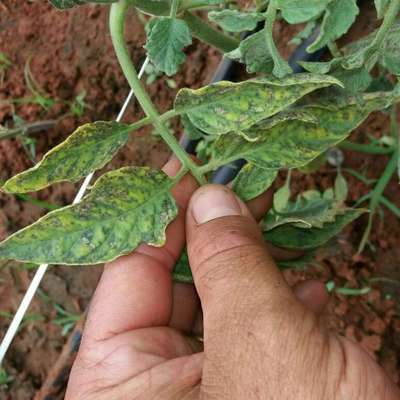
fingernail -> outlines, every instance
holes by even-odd
[[[192,214],[195,220],[199,225],[220,217],[242,215],[240,204],[232,191],[222,186],[214,185],[210,185],[201,188],[194,194],[191,202]]]

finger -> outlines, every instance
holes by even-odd
[[[270,306],[281,308],[281,303],[295,302],[294,296],[266,250],[263,239],[258,226],[247,207],[228,188],[217,185],[208,185],[196,191],[190,201],[187,213],[187,242],[189,258],[195,283],[201,302],[204,314],[205,336],[207,331],[207,324],[220,324],[233,309],[245,298],[245,304],[251,307],[258,303],[265,303],[266,299],[270,299]]]
[[[142,245],[135,251],[129,255],[121,257],[105,266],[104,271],[92,301],[85,330],[84,339],[102,340],[119,333],[129,330],[167,324],[171,316],[172,302],[172,294],[171,271],[182,250],[185,241],[184,228],[184,220],[185,210],[190,197],[196,187],[196,182],[189,176],[185,176],[173,190],[173,194],[178,205],[180,215],[167,227],[167,238],[165,246],[158,248],[146,245]],[[163,170],[169,175],[174,176],[179,169],[180,165],[176,159],[172,159]]]
[[[304,281],[294,286],[293,290],[295,295],[300,302],[317,315],[320,315],[323,311],[328,303],[329,299],[329,295],[326,289],[326,286],[321,282],[314,280],[307,280],[309,281]]]
[[[253,216],[257,221],[261,220],[270,209],[272,207],[273,193],[271,188],[259,196],[251,200],[246,203],[248,208]]]
[[[191,332],[194,323],[199,309],[199,299],[195,287],[190,283],[182,283],[178,282],[173,285],[173,300],[172,313],[169,325],[174,328],[187,333]]]

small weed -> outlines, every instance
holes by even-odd
[[[81,315],[72,313],[65,310],[64,308],[57,304],[55,304],[54,307],[55,308],[57,313],[56,317],[53,321],[53,323],[61,327],[62,327],[62,333],[61,331],[62,336],[66,336],[73,328],[76,323],[77,322],[78,322],[81,317]]]

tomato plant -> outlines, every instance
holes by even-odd
[[[399,102],[400,92],[395,76],[400,74],[400,24],[396,19],[400,6],[400,0],[375,0],[379,28],[357,41],[340,48],[335,42],[350,29],[360,11],[355,0],[256,0],[252,8],[239,8],[225,0],[49,0],[56,8],[64,9],[89,3],[110,4],[110,32],[116,55],[127,80],[146,115],[143,119],[129,124],[120,122],[98,121],[81,126],[65,141],[48,152],[36,166],[13,177],[4,184],[3,190],[9,193],[25,193],[39,190],[57,182],[69,181],[74,182],[103,167],[140,127],[151,124],[181,162],[181,171],[173,178],[154,168],[129,166],[106,173],[99,178],[86,196],[78,203],[50,212],[33,224],[12,235],[0,244],[0,258],[41,263],[74,265],[103,263],[130,252],[143,242],[156,246],[164,245],[166,227],[177,215],[177,207],[170,191],[185,174],[191,173],[201,186],[209,181],[211,173],[220,167],[243,158],[247,163],[233,181],[233,188],[244,201],[251,200],[265,191],[273,182],[279,171],[306,167],[330,148],[339,144],[374,111],[387,109]],[[124,38],[125,20],[128,9],[135,9],[147,18],[145,50],[154,69],[170,76],[176,74],[185,59],[184,48],[191,44],[193,36],[219,50],[227,57],[245,64],[247,72],[256,75],[240,82],[221,81],[198,89],[182,88],[177,95],[172,109],[160,115],[141,82],[131,60]],[[266,240],[280,247],[303,250],[306,258],[311,251],[325,243],[366,210],[346,207],[343,178],[339,173],[334,186],[322,192],[306,190],[293,200],[290,191],[290,172],[287,181],[275,194],[273,207],[263,218],[261,225]],[[326,61],[300,63],[307,72],[294,74],[289,64],[279,53],[274,41],[273,26],[279,17],[289,24],[305,24],[304,30],[294,38],[300,40],[315,31],[315,40],[306,48],[309,53],[328,47],[333,57]],[[202,142],[207,149],[205,162],[199,166],[189,156],[165,124],[172,118],[180,118],[186,134]],[[185,254],[176,267],[174,278],[185,281],[192,279]],[[196,14],[199,10],[208,12],[208,22]],[[393,152],[393,161],[397,157],[398,144]],[[240,33],[254,30],[245,37]],[[392,173],[397,162],[391,161]]]

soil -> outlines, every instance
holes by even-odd
[[[18,2],[14,0],[5,0],[0,3],[0,50],[13,62],[0,77],[0,125],[11,125],[14,113],[25,121],[57,120],[55,126],[31,136],[35,138],[36,162],[48,150],[66,138],[76,127],[85,122],[114,119],[128,91],[127,86],[115,59],[107,29],[107,8],[99,6],[80,7],[67,12],[58,12],[45,2]],[[336,241],[317,254],[317,265],[304,272],[290,272],[285,274],[290,284],[309,277],[317,277],[326,281],[333,280],[337,287],[348,286],[356,288],[371,286],[371,291],[367,295],[352,297],[333,294],[327,315],[329,324],[343,334],[361,343],[380,363],[395,381],[399,383],[400,361],[400,250],[398,245],[400,237],[400,225],[398,219],[386,209],[382,209],[382,215],[375,218],[370,240],[371,244],[362,255],[356,255],[357,246],[366,223],[366,216],[359,219],[340,234]],[[87,306],[101,273],[101,267],[72,267],[50,267],[44,279],[40,292],[33,302],[23,326],[8,353],[4,366],[12,381],[0,388],[0,399],[24,400],[34,398],[59,358],[69,334],[63,336],[61,327],[53,322],[57,316],[56,303],[74,316],[82,314]],[[33,270],[27,265],[8,263],[0,268],[0,335],[3,335],[33,275]],[[147,129],[140,131],[111,162],[107,169],[129,164],[160,166],[169,158],[169,152],[162,142]],[[220,58],[216,51],[195,41],[187,50],[188,61],[180,74],[174,78],[178,87],[198,87],[210,81]],[[0,193],[0,240],[46,213],[44,208],[18,198]],[[4,180],[33,165],[21,139],[0,140],[0,180]],[[344,167],[363,172],[370,179],[378,178],[387,161],[386,156],[373,156],[345,151]],[[57,101],[54,106],[45,111],[38,105],[30,103],[10,105],[3,102],[31,96],[24,79],[24,68],[29,60],[32,74],[44,93]],[[310,188],[325,188],[332,185],[336,170],[325,164],[318,172],[307,175],[296,174],[293,181],[295,190]],[[140,20],[133,14],[129,16],[128,45],[135,64],[140,65],[144,58],[142,46],[145,40]],[[77,184],[59,184],[37,193],[36,198],[59,205],[70,204],[76,192]],[[366,141],[366,132],[378,137],[388,132],[388,116],[381,113],[372,115],[352,136],[355,141]],[[172,104],[176,91],[168,86],[162,77],[147,87],[159,110],[167,110]],[[345,172],[350,188],[349,205],[371,190],[351,175]],[[86,92],[85,102],[87,106],[81,118],[69,114],[71,103],[82,90]],[[293,47],[283,45],[294,31],[278,24],[275,29],[283,54],[288,55]],[[385,196],[395,203],[398,198],[398,184],[394,179],[385,191]],[[136,104],[131,104],[126,115],[128,121],[139,119],[142,113]],[[51,399],[62,398],[62,388]]]

